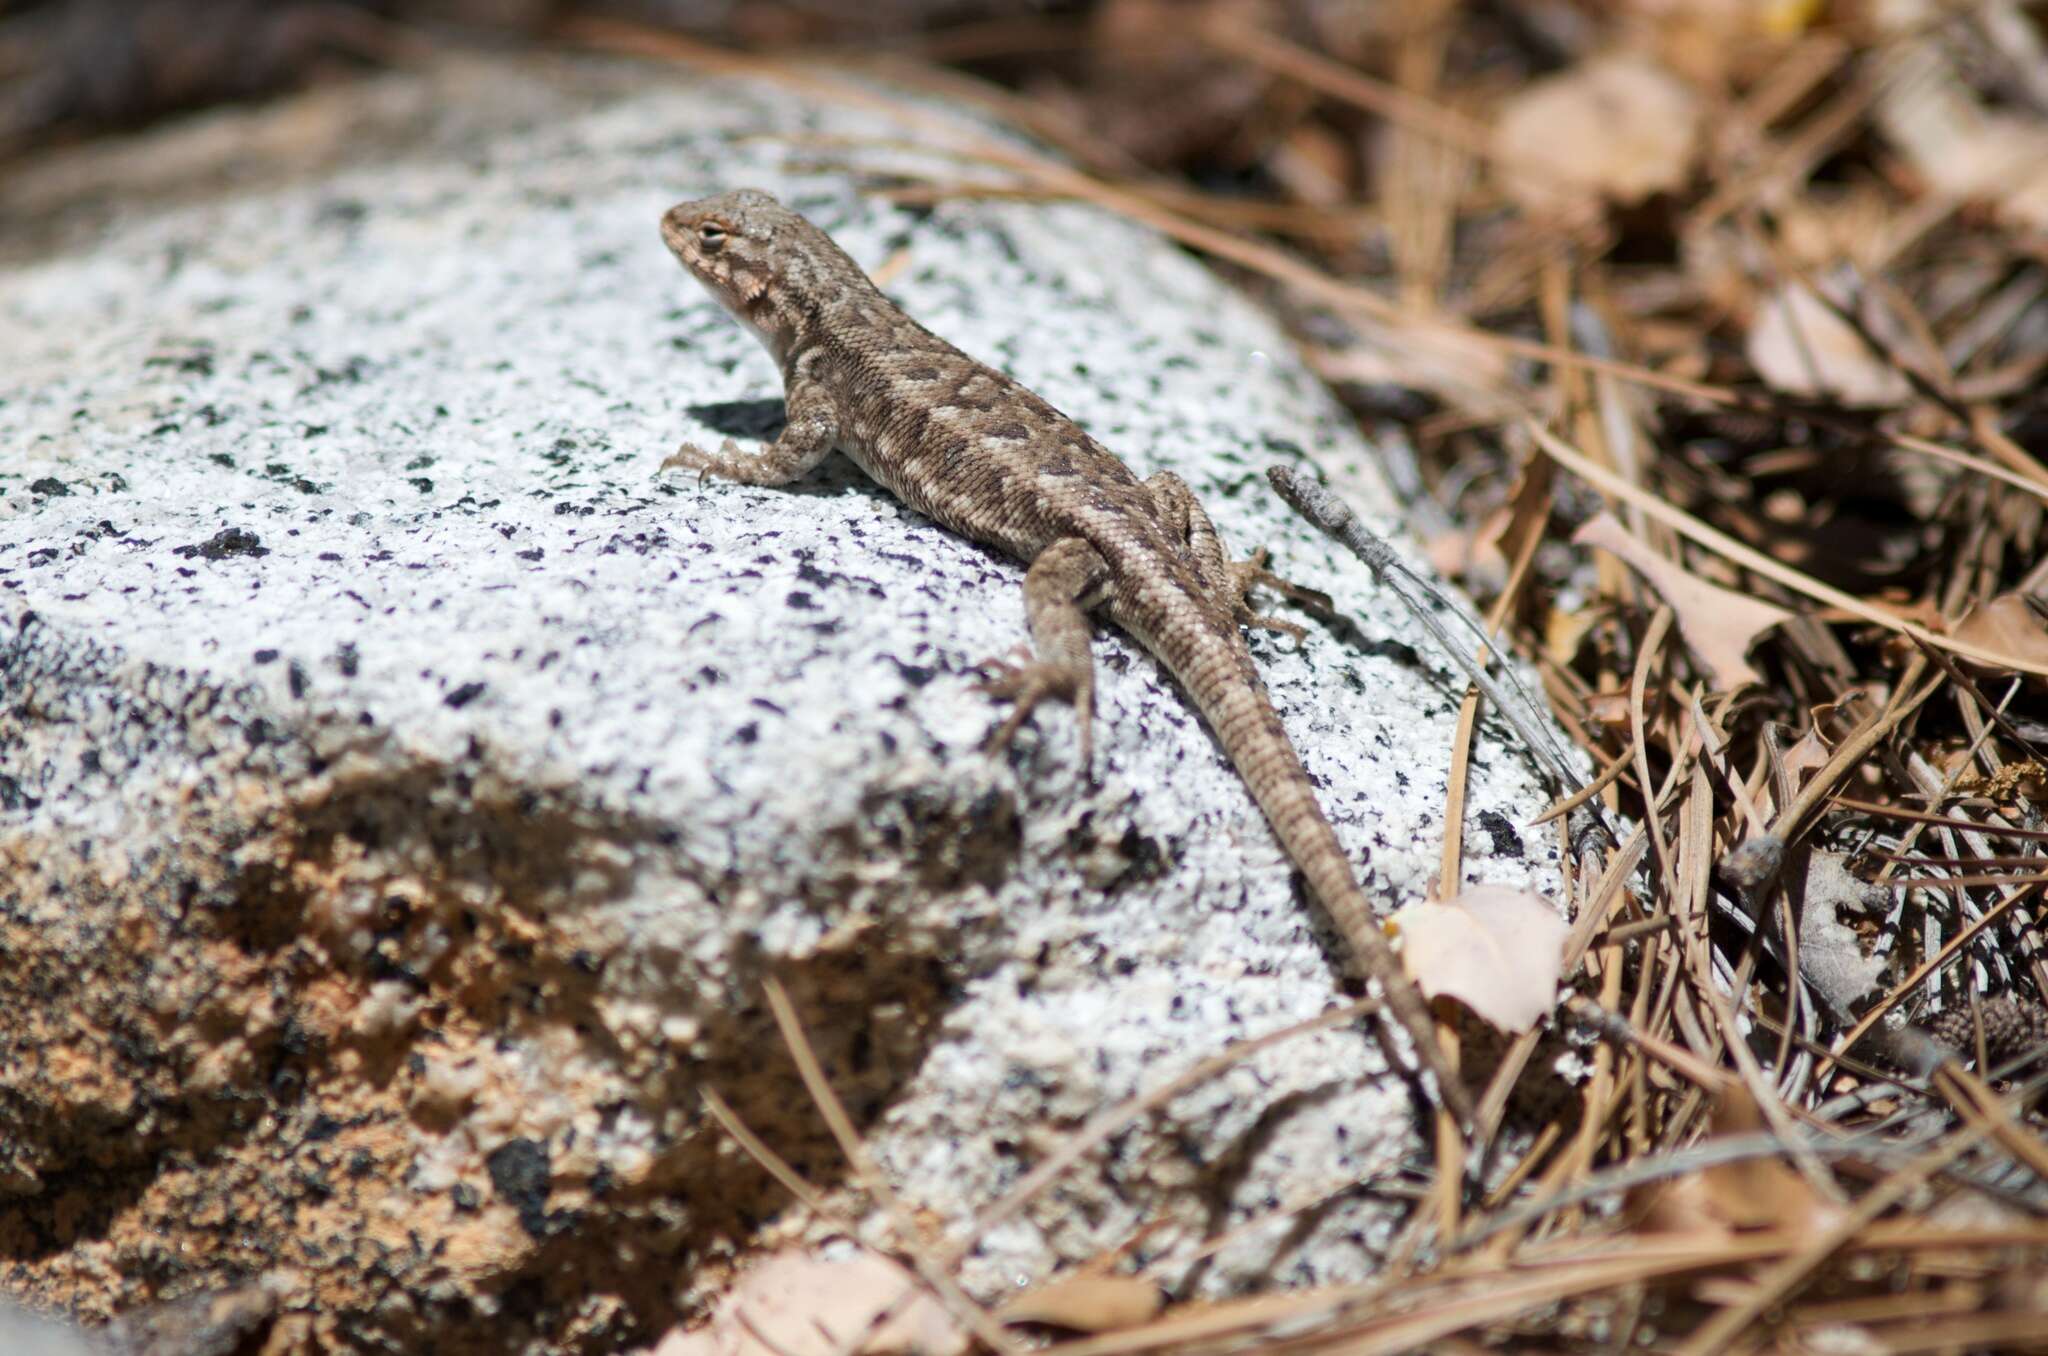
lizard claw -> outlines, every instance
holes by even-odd
[[[1001,658],[987,660],[980,666],[987,674],[977,685],[979,690],[997,699],[1014,701],[1014,709],[984,742],[984,750],[992,757],[1004,754],[1020,728],[1042,702],[1051,699],[1073,703],[1081,720],[1081,752],[1084,771],[1092,767],[1092,692],[1069,666],[1024,657],[1016,660]]]
[[[1241,596],[1246,596],[1255,588],[1262,587],[1277,592],[1315,615],[1327,618],[1335,614],[1334,602],[1327,593],[1295,584],[1281,577],[1268,568],[1270,554],[1266,548],[1258,547],[1244,560],[1231,565],[1233,580]]]
[[[694,443],[684,442],[677,450],[664,460],[659,469],[663,471],[674,468],[693,469],[697,471],[700,485],[715,472],[722,475],[744,454],[733,439],[726,438],[717,454],[708,452]]]
[[[1298,624],[1254,610],[1249,600],[1254,588],[1267,588],[1282,595],[1325,621],[1334,616],[1334,605],[1327,594],[1293,584],[1272,572],[1267,566],[1271,554],[1263,547],[1253,549],[1247,559],[1231,564],[1235,620],[1241,625],[1276,632],[1290,637],[1298,645],[1306,639],[1307,630]]]
[[[1254,613],[1247,607],[1238,619],[1241,625],[1266,630],[1287,636],[1298,646],[1304,642],[1308,634],[1307,629],[1300,625],[1272,615]]]

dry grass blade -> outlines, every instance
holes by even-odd
[[[1015,1350],[1015,1342],[992,1317],[963,1293],[950,1274],[950,1263],[942,1263],[923,1242],[921,1231],[876,1162],[828,1081],[784,987],[772,976],[764,981],[764,990],[776,1022],[806,1088],[853,1169],[860,1184],[891,1218],[900,1244],[923,1279],[957,1319],[993,1350],[1005,1353]]]
[[[707,1087],[702,1090],[702,1098],[706,1108],[723,1129],[765,1170],[808,1207],[822,1216],[834,1213],[821,1194],[751,1130],[717,1091]]]

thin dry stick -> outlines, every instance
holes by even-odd
[[[1574,1016],[1590,1025],[1605,1038],[1637,1046],[1649,1055],[1710,1093],[1717,1094],[1728,1084],[1729,1076],[1726,1072],[1680,1047],[1647,1032],[1620,1014],[1603,1008],[1596,1001],[1576,994],[1567,1003]]]
[[[1659,605],[1640,643],[1628,693],[1628,715],[1637,776],[1641,785],[1649,787],[1654,781],[1649,764],[1646,697],[1649,670],[1661,651],[1674,621],[1675,614],[1668,603]],[[1643,821],[1650,835],[1651,861],[1661,881],[1666,899],[1679,899],[1675,864],[1658,815],[1653,811]]]
[[[753,1132],[715,1089],[707,1087],[700,1092],[706,1108],[725,1130],[758,1164],[815,1213],[830,1218],[837,1214],[822,1195],[788,1163]]]
[[[1611,760],[1582,788],[1554,802],[1529,822],[1531,827],[1541,826],[1568,814],[1603,791],[1633,769],[1632,751],[1622,753]]]
[[[2023,1163],[2042,1181],[2048,1181],[2048,1145],[2019,1121],[2015,1109],[2018,1099],[2010,1102],[2000,1099],[1983,1080],[1957,1065],[1948,1065],[1938,1071],[1933,1081],[1935,1087],[1946,1094],[1961,1115],[1973,1122],[1980,1121],[1989,1125],[1993,1136],[2015,1159]],[[1983,1056],[1980,1027],[1978,1058]]]
[[[784,987],[772,976],[764,980],[764,990],[776,1022],[807,1089],[862,1186],[892,1220],[901,1245],[918,1272],[954,1316],[994,1351],[1011,1354],[1017,1347],[1009,1334],[984,1310],[961,1291],[949,1272],[954,1260],[929,1255],[915,1221],[872,1156],[827,1079]]]
[[[1839,795],[1831,803],[1834,808],[1934,827],[1944,827],[1983,834],[1989,837],[2001,837],[2032,841],[2048,842],[2048,830],[2033,830],[2007,825],[1990,825],[1970,819],[1940,815],[1897,805],[1888,805]]]
[[[1760,1113],[1785,1144],[1788,1157],[1820,1199],[1839,1205],[1847,1196],[1796,1133],[1796,1124],[1773,1083],[1766,1076],[1741,1033],[1734,1012],[1724,995],[1707,986],[1701,992],[1724,1036],[1724,1044]]]

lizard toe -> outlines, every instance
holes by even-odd
[[[1237,618],[1241,625],[1271,631],[1287,636],[1298,645],[1305,641],[1308,633],[1305,627],[1275,616],[1255,613],[1246,607]]]
[[[979,684],[982,691],[1000,700],[1011,700],[1015,705],[1005,720],[990,736],[983,747],[992,754],[1000,754],[1008,747],[1017,732],[1043,702],[1050,700],[1074,702],[1082,688],[1080,682],[1069,666],[1036,660],[1021,663],[998,659],[989,663],[990,675]]]

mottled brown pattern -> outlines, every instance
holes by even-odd
[[[822,231],[763,192],[742,190],[673,207],[662,219],[663,238],[691,274],[762,341],[784,370],[789,424],[774,445],[748,453],[729,440],[715,453],[686,444],[664,463],[746,483],[777,486],[799,478],[837,447],[903,501],[949,528],[1026,561],[1025,598],[1036,658],[1024,664],[999,664],[988,689],[1017,703],[994,739],[1000,746],[1046,698],[1072,702],[1079,716],[1084,763],[1092,757],[1093,677],[1088,611],[1099,607],[1162,662],[1186,690],[1365,971],[1386,992],[1389,1026],[1405,1030],[1461,1121],[1471,1122],[1471,1101],[1441,1053],[1424,1001],[1402,974],[1257,674],[1239,627],[1256,622],[1246,591],[1269,576],[1255,563],[1233,563],[1189,487],[1168,472],[1141,483],[1121,461],[1034,393],[948,344],[896,308]]]

